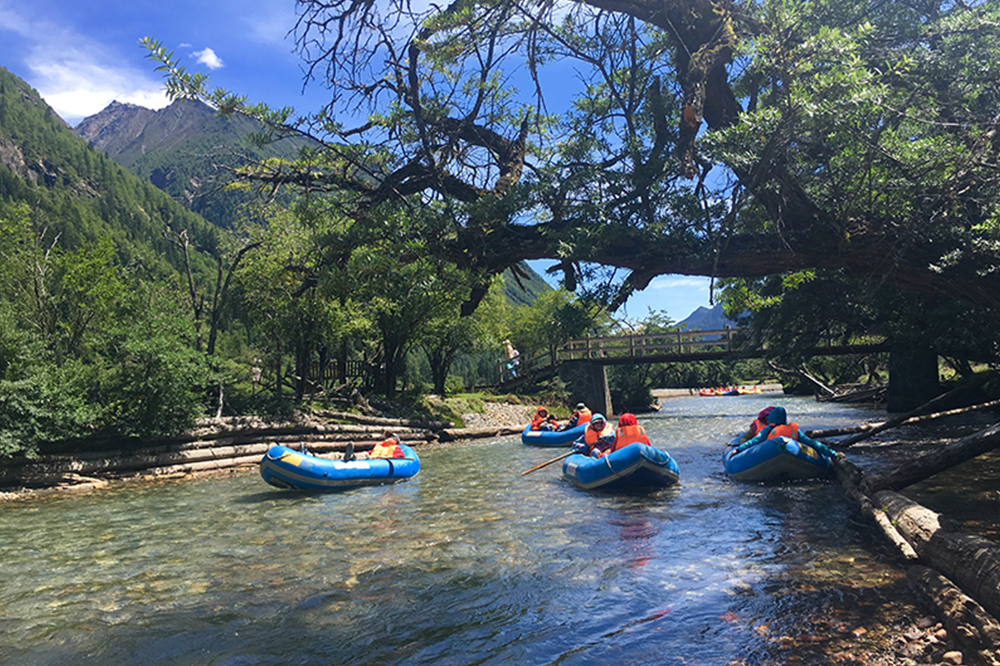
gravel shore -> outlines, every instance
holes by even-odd
[[[466,428],[495,427],[500,426],[521,428],[530,423],[538,406],[530,405],[518,405],[500,402],[485,402],[483,413],[471,413],[461,415]]]

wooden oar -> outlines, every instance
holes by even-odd
[[[522,472],[522,476],[540,469],[565,458],[575,452],[572,450],[568,452],[559,456],[558,457],[540,464],[532,468]]]

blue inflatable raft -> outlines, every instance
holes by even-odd
[[[260,461],[260,474],[267,483],[278,488],[329,491],[336,491],[364,486],[398,482],[411,478],[419,472],[420,461],[412,447],[400,444],[406,458],[385,459],[381,458],[349,461],[330,460],[302,453],[281,445],[272,446]]]
[[[565,460],[563,466],[563,477],[576,485],[587,490],[600,489],[626,490],[665,487],[678,483],[679,478],[679,468],[671,456],[663,450],[641,443],[635,443],[598,459],[576,453],[569,455]]]
[[[831,461],[811,446],[786,437],[768,438],[759,444],[739,452],[734,448],[724,454],[723,462],[727,474],[734,479],[741,481],[777,481],[815,478],[829,475],[831,468]],[[738,438],[731,443],[732,447],[738,444]]]
[[[585,423],[569,429],[558,431],[553,431],[531,430],[530,424],[523,430],[521,435],[522,443],[529,445],[545,447],[555,447],[564,446],[573,442],[584,434],[588,424]]]

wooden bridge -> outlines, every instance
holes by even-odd
[[[507,360],[497,363],[500,388],[511,388],[531,380],[548,378],[556,374],[563,363],[575,361],[586,361],[595,366],[686,362],[746,358],[759,358],[765,356],[767,349],[749,344],[743,330],[728,327],[720,330],[679,330],[661,333],[621,335],[570,340],[562,346],[540,354],[518,358],[518,364],[512,367]],[[872,353],[889,350],[884,341],[868,344],[837,345],[830,343],[816,346],[810,352],[816,356]]]

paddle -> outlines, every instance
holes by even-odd
[[[532,468],[522,472],[522,476],[540,469],[565,458],[576,452],[572,450],[555,458],[540,464]]]

